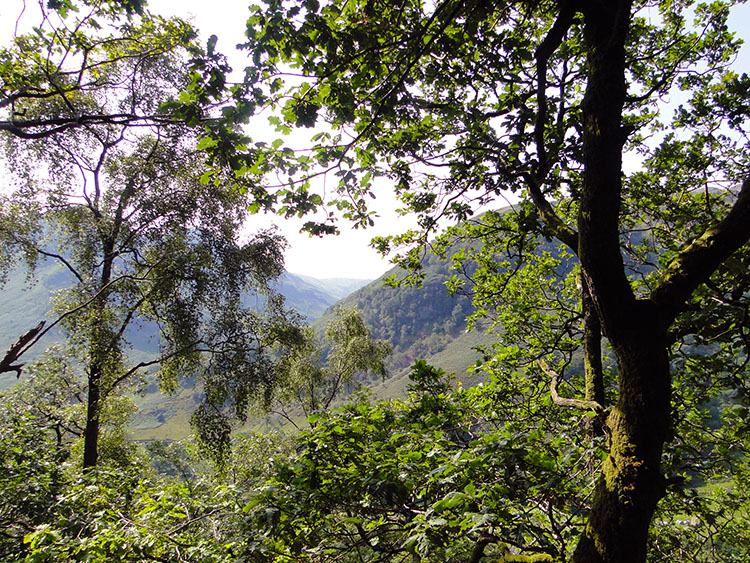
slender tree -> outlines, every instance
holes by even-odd
[[[56,296],[53,308],[77,357],[83,361],[87,393],[83,464],[87,468],[98,464],[102,405],[150,366],[159,366],[158,376],[165,390],[174,389],[180,376],[202,374],[207,398],[193,420],[207,432],[223,419],[223,406],[232,400],[241,416],[250,399],[274,382],[270,351],[282,333],[283,308],[268,286],[283,270],[283,237],[272,231],[259,232],[242,245],[238,243],[248,198],[230,185],[199,179],[202,162],[194,129],[175,120],[118,120],[116,114],[153,116],[189,82],[182,66],[191,49],[187,27],[178,40],[162,38],[147,18],[140,23],[154,38],[129,30],[139,41],[102,42],[92,54],[106,50],[107,64],[86,68],[85,75],[98,87],[70,90],[64,95],[25,100],[24,115],[29,122],[75,111],[110,116],[35,138],[16,134],[6,135],[7,161],[19,188],[3,198],[0,216],[3,271],[23,259],[32,270],[38,259],[52,259],[66,266],[73,285]],[[126,356],[129,341],[146,322],[157,323],[161,343],[156,357],[133,364]],[[268,315],[248,310],[244,303],[247,291],[266,296]],[[175,23],[165,23],[164,37],[172,37]],[[154,42],[165,40],[170,47],[154,49]],[[221,430],[219,444],[228,436]]]
[[[215,63],[224,68],[221,56],[212,50],[207,52],[195,45],[196,33],[192,27],[177,19],[167,20],[147,13],[143,0],[55,0],[34,6],[24,3],[16,21],[16,31],[7,45],[0,49],[0,131],[17,139],[34,140],[57,137],[90,126],[122,126],[145,127],[181,123],[186,121],[156,104],[131,103],[145,73],[138,70],[162,56],[181,50],[198,67],[206,69]],[[19,360],[39,339],[45,331],[41,324],[23,334],[0,361],[0,373],[14,371],[19,374],[23,365]],[[188,119],[194,124],[207,115],[209,94],[205,93],[199,108]],[[185,58],[185,77],[190,73]]]
[[[356,379],[372,374],[383,378],[386,374],[385,361],[390,352],[390,347],[385,340],[374,340],[358,311],[336,307],[335,312],[336,316],[325,328],[325,344],[318,344],[313,329],[308,329],[303,342],[278,365],[284,383],[279,398],[282,416],[294,424],[294,420],[286,408],[300,409],[308,417],[317,413],[328,412],[346,389],[358,386]]]

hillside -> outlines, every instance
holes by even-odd
[[[383,280],[390,276],[403,277],[404,272],[396,267],[377,280],[359,289],[335,305],[359,310],[375,338],[388,340],[394,351],[387,364],[391,375],[390,380],[370,382],[376,394],[383,396],[396,396],[401,394],[406,384],[405,376],[416,359],[424,359],[430,363],[456,374],[458,379],[468,384],[475,382],[466,375],[466,370],[482,357],[476,349],[478,345],[490,344],[492,337],[479,331],[467,332],[465,318],[473,312],[471,298],[464,295],[451,296],[445,286],[445,278],[452,274],[449,261],[442,260],[429,253],[423,260],[424,281],[421,287],[406,286],[396,288],[386,285]],[[320,332],[333,317],[335,311],[332,306],[314,324]]]
[[[465,319],[473,310],[469,296],[449,296],[444,283],[446,276],[451,274],[448,263],[428,254],[424,260],[424,287],[391,287],[384,284],[384,277],[404,274],[395,268],[374,281],[347,279],[319,279],[288,273],[281,277],[276,287],[285,297],[287,305],[305,315],[321,332],[333,315],[334,305],[358,309],[376,338],[389,340],[393,349],[388,368],[391,375],[386,379],[367,382],[377,397],[403,396],[407,385],[409,368],[416,359],[423,359],[456,375],[465,385],[476,383],[465,373],[481,356],[475,347],[490,343],[490,337],[480,332],[467,333]],[[0,294],[0,347],[4,350],[23,332],[45,318],[50,295],[70,281],[65,272],[59,265],[42,262],[38,269],[35,283],[29,286],[23,274],[11,276]],[[190,414],[197,404],[199,390],[183,388],[174,396],[163,396],[153,384],[143,396],[135,398],[140,411],[134,426],[135,433],[140,439],[163,438],[178,438],[185,435]],[[156,342],[155,331],[143,330],[129,336],[136,356],[153,353]],[[16,381],[15,374],[6,374],[0,381],[0,387],[11,385]],[[53,334],[45,338],[47,346],[59,335]]]
[[[4,353],[23,333],[35,326],[42,320],[48,319],[47,313],[50,309],[49,301],[54,292],[67,286],[70,282],[70,276],[61,264],[43,260],[38,266],[33,280],[28,280],[25,273],[19,270],[10,274],[6,283],[0,290],[0,353]],[[287,306],[294,309],[311,321],[320,317],[328,307],[337,302],[340,298],[366,284],[370,280],[350,279],[317,279],[286,272],[279,280],[275,288],[285,297]],[[156,352],[156,328],[147,326],[137,331],[130,332],[128,336],[136,355],[146,355]],[[53,328],[23,359],[28,362],[59,338],[59,332]],[[12,384],[16,379],[13,373],[0,375],[0,389]]]

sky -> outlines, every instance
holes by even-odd
[[[290,220],[262,215],[252,216],[247,226],[250,231],[276,224],[290,244],[286,254],[286,267],[289,272],[320,278],[342,278],[375,279],[388,270],[391,264],[368,245],[373,236],[399,233],[405,229],[405,219],[397,217],[394,211],[397,205],[387,180],[383,179],[376,189],[377,199],[373,201],[373,209],[378,212],[374,228],[353,230],[343,221],[338,225],[342,232],[339,236],[311,237],[298,232],[304,220]],[[246,53],[237,53],[234,46],[243,41],[249,4],[256,3],[249,0],[147,0],[152,12],[167,16],[174,15],[190,19],[200,31],[204,42],[212,33],[218,36],[217,50],[227,55],[233,68],[240,71],[246,66],[244,59]],[[11,36],[14,24],[24,0],[0,0],[0,41]],[[731,28],[750,39],[750,5],[736,7],[730,24]],[[741,72],[750,72],[750,45],[745,44],[735,66]],[[267,142],[273,141],[278,135],[269,129]],[[37,0],[25,0],[30,11]],[[251,135],[255,140],[261,140],[256,128]],[[252,127],[258,127],[257,122],[252,122]]]
[[[385,273],[392,265],[369,245],[371,237],[399,233],[404,220],[395,215],[397,204],[387,181],[383,179],[377,190],[378,197],[373,202],[373,209],[380,214],[374,227],[366,229],[352,229],[344,220],[339,223],[341,234],[337,236],[311,237],[298,231],[308,218],[291,220],[277,217],[258,215],[250,218],[249,229],[264,228],[272,224],[279,228],[290,243],[285,258],[287,270],[292,273],[305,275],[321,279],[334,278],[374,279]],[[234,70],[241,72],[247,64],[245,58],[248,52],[238,52],[234,46],[244,41],[245,23],[249,14],[247,6],[256,2],[247,0],[147,0],[151,11],[158,14],[186,17],[198,28],[205,41],[212,33],[218,36],[217,50],[227,55]],[[267,143],[280,136],[269,128]],[[256,140],[261,140],[256,129],[250,134]],[[251,122],[251,126],[258,127],[258,122]]]
[[[405,223],[395,215],[396,204],[390,186],[381,183],[377,199],[373,201],[373,209],[379,212],[375,227],[366,229],[351,229],[343,220],[339,226],[342,232],[339,236],[312,237],[298,232],[305,220],[292,220],[261,214],[249,217],[247,228],[249,232],[274,225],[278,227],[289,242],[285,258],[287,271],[320,279],[334,278],[375,279],[385,273],[391,266],[389,260],[380,255],[368,245],[373,236],[397,233]],[[247,5],[255,3],[251,0],[148,0],[148,6],[153,13],[168,16],[175,15],[191,20],[203,35],[203,45],[211,34],[218,35],[217,50],[229,56],[231,66],[241,72],[246,65],[244,59],[245,53],[233,53],[235,45],[242,42],[248,13]],[[24,4],[24,0],[0,0],[0,43],[11,37],[18,17]],[[25,0],[26,10],[22,22],[26,25],[38,24],[35,8],[37,0]],[[251,136],[256,140],[262,140],[257,133],[258,122],[253,122]],[[279,136],[269,128],[269,143]]]
[[[340,235],[329,235],[322,237],[311,237],[298,231],[309,218],[293,220],[260,215],[252,217],[249,222],[249,229],[264,228],[272,224],[277,225],[289,242],[285,258],[287,270],[292,273],[306,275],[320,279],[333,278],[375,279],[383,274],[393,265],[368,245],[373,237],[400,233],[404,228],[404,218],[398,217],[394,210],[398,207],[391,187],[386,179],[381,179],[376,188],[376,198],[370,205],[378,214],[375,220],[375,226],[367,229],[353,229],[344,221],[339,222]],[[234,47],[245,40],[245,23],[249,15],[248,5],[261,2],[245,0],[147,0],[152,13],[184,17],[193,22],[205,40],[214,33],[218,38],[216,49],[229,57],[230,64],[235,71],[242,72],[246,64],[247,51],[239,52]],[[280,136],[269,128],[267,143]],[[251,133],[254,140],[262,140],[255,128]],[[254,128],[264,124],[256,122],[250,122]]]

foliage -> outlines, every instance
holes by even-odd
[[[14,36],[11,45],[0,50],[0,81],[3,86],[0,92],[0,130],[20,138],[35,139],[55,136],[85,127],[110,124],[144,126],[173,122],[175,118],[153,106],[125,106],[115,107],[111,104],[91,105],[92,98],[101,100],[105,92],[120,101],[139,86],[137,75],[112,74],[125,66],[133,68],[194,42],[197,33],[186,22],[177,19],[167,20],[144,11],[144,0],[57,0],[39,4],[40,22],[29,32]],[[190,54],[200,59],[201,50],[192,45]],[[17,17],[22,30],[25,24],[24,11]],[[49,108],[49,112],[34,111],[40,104]]]
[[[85,425],[84,396],[85,389],[76,361],[71,359],[60,346],[53,346],[46,350],[42,357],[30,364],[26,371],[27,377],[4,394],[4,408],[28,413],[31,420],[37,421],[33,426],[53,431],[58,446],[82,436]]]
[[[453,278],[451,288],[473,292],[477,320],[488,319],[497,329],[497,346],[487,350],[484,367],[495,378],[489,386],[452,393],[439,372],[417,362],[412,396],[406,401],[374,404],[362,399],[337,412],[314,415],[297,448],[261,471],[268,484],[240,499],[213,491],[228,507],[224,557],[279,561],[321,560],[552,561],[631,563],[677,555],[703,560],[747,560],[746,461],[750,196],[747,119],[750,79],[730,69],[739,44],[725,26],[732,2],[439,1],[387,3],[358,0],[271,2],[254,9],[246,28],[251,62],[242,84],[227,85],[224,67],[210,48],[178,99],[157,104],[191,125],[200,121],[204,106],[224,92],[231,100],[200,142],[216,169],[201,176],[205,186],[243,188],[252,210],[274,206],[283,216],[304,215],[325,203],[311,187],[315,175],[335,174],[334,211],[307,229],[318,234],[337,230],[330,220],[338,213],[364,227],[374,220],[368,204],[377,174],[391,177],[405,213],[414,215],[419,228],[375,241],[380,250],[402,249],[402,265],[417,270],[428,239],[449,222],[468,222],[431,244],[445,255],[458,237],[473,241],[453,262],[471,279]],[[52,537],[69,556],[93,543],[87,558],[122,549],[121,536],[142,549],[139,519],[114,513],[99,541],[95,527],[71,528],[39,524],[27,538],[31,550],[54,550]],[[174,558],[177,547],[195,546],[204,558],[220,557],[215,538],[170,536],[196,529],[173,523],[183,497],[174,489],[165,508],[134,511],[171,531],[148,536],[145,557]],[[279,135],[326,121],[309,151],[293,151],[282,140],[256,141],[232,128],[268,105]],[[128,493],[109,485],[99,504],[82,489],[74,514],[86,514],[86,507],[130,506]],[[213,423],[236,386],[223,379],[204,414]],[[476,209],[501,203],[509,192],[519,199],[505,214],[491,212],[473,219]],[[205,441],[228,442],[228,426],[218,424]],[[279,187],[256,182],[272,170],[285,179]],[[674,114],[662,111],[668,98],[680,93],[683,101]],[[151,495],[138,493],[134,507]]]
[[[35,423],[22,409],[7,402],[2,414],[3,495],[0,546],[7,561],[241,561],[473,561],[562,561],[569,554],[585,521],[585,507],[593,486],[590,476],[598,470],[607,452],[604,438],[591,440],[591,426],[580,421],[575,411],[561,410],[549,400],[546,390],[521,374],[498,373],[492,382],[469,389],[457,388],[445,373],[419,361],[412,368],[410,393],[407,399],[373,403],[361,396],[337,410],[313,415],[310,429],[292,437],[275,434],[239,436],[234,441],[231,456],[218,468],[196,456],[200,450],[191,444],[154,444],[148,450],[163,472],[157,476],[147,466],[142,452],[127,467],[104,460],[98,469],[82,474],[68,462],[68,443],[56,444],[53,429]],[[746,465],[741,464],[731,485],[726,483],[697,492],[693,487],[661,504],[650,543],[652,561],[679,553],[701,561],[743,561],[749,553],[744,524],[748,508]]]
[[[421,254],[431,235],[450,223],[464,222],[485,205],[500,206],[509,193],[520,200],[502,217],[490,212],[432,244],[442,254],[459,235],[478,243],[455,260],[470,276],[479,316],[497,321],[499,346],[486,357],[520,368],[536,384],[548,383],[556,404],[597,412],[598,430],[611,438],[574,561],[645,561],[649,522],[668,487],[718,441],[693,429],[707,403],[725,395],[744,401],[747,358],[747,244],[750,232],[747,126],[748,77],[730,68],[739,43],[725,25],[733,2],[514,2],[459,1],[382,3],[341,1],[271,2],[255,9],[248,22],[248,49],[253,65],[245,77],[254,105],[265,104],[278,111],[271,119],[280,134],[326,122],[308,151],[296,153],[279,140],[270,146],[247,139],[226,154],[218,142],[211,148],[217,161],[249,156],[254,164],[237,171],[250,175],[283,169],[290,180],[271,194],[284,214],[305,213],[321,204],[310,183],[315,175],[332,174],[339,180],[331,205],[360,226],[373,221],[367,197],[376,193],[372,179],[379,174],[391,177],[405,214],[413,215],[419,228],[374,241],[382,251],[401,250],[401,264],[418,271]],[[674,113],[662,110],[672,95],[684,100]],[[331,224],[310,224],[311,232],[325,232]],[[719,353],[712,360],[701,359],[707,349]],[[698,470],[710,470],[711,452]],[[694,451],[680,443],[702,444]]]
[[[139,450],[126,462],[104,455],[95,469],[83,473],[74,459],[76,444],[68,439],[58,441],[54,416],[48,421],[31,413],[32,408],[18,400],[18,395],[27,396],[29,391],[14,391],[2,397],[0,444],[3,496],[0,502],[0,552],[4,561],[192,561],[196,562],[237,560],[246,542],[242,525],[246,517],[242,509],[254,489],[271,474],[274,463],[288,454],[292,445],[287,438],[270,434],[236,437],[231,458],[221,471],[199,456],[200,449],[194,444],[155,444],[146,451]],[[164,469],[170,464],[180,470],[158,474],[149,468],[149,457]]]
[[[351,391],[355,386],[361,386],[363,381],[370,375],[382,377],[386,375],[385,361],[390,352],[390,347],[385,340],[374,340],[358,311],[337,306],[333,309],[335,317],[325,326],[325,345],[317,344],[313,330],[308,328],[304,343],[279,363],[283,379],[282,389],[279,395],[283,416],[290,422],[294,422],[285,408],[289,406],[300,408],[306,417],[322,411],[327,411],[345,390]]]
[[[58,497],[52,513],[46,516],[47,521],[24,536],[24,550],[14,554],[18,561],[144,561],[162,560],[179,561],[226,561],[231,558],[237,541],[227,537],[241,515],[234,493],[229,488],[203,481],[191,484],[166,482],[159,479],[144,478],[134,473],[104,470],[89,473],[67,483],[65,494]]]
[[[314,416],[312,429],[301,433],[296,453],[276,464],[269,480],[244,509],[250,514],[248,556],[270,561],[409,561],[415,558],[426,561],[561,561],[569,558],[586,517],[586,506],[594,488],[591,476],[599,470],[607,451],[605,438],[591,439],[591,425],[579,420],[575,413],[556,408],[541,385],[533,385],[525,376],[498,371],[492,382],[472,389],[455,389],[445,374],[419,361],[412,368],[409,398],[374,404],[361,399],[333,412]],[[742,523],[748,507],[741,470],[733,488],[721,487],[701,493],[692,487],[661,505],[650,543],[651,557],[658,562],[678,552],[699,561],[739,561],[748,555]]]
[[[231,402],[236,416],[243,420],[250,401],[265,399],[274,383],[273,357],[295,343],[300,329],[286,321],[281,298],[271,292],[271,283],[283,272],[283,237],[271,230],[255,234],[242,244],[238,243],[248,198],[230,185],[211,183],[199,177],[202,159],[197,149],[197,130],[163,109],[191,82],[184,68],[187,58],[201,51],[192,41],[195,35],[179,21],[167,22],[145,16],[117,31],[119,39],[69,47],[83,50],[84,61],[74,85],[62,95],[44,93],[14,101],[14,111],[22,111],[27,124],[54,118],[68,124],[69,112],[103,115],[107,118],[27,135],[6,134],[8,166],[18,182],[15,191],[2,197],[0,216],[1,269],[4,276],[15,263],[24,262],[32,274],[38,259],[52,259],[64,265],[73,278],[72,286],[56,294],[53,309],[58,318],[46,330],[59,323],[64,328],[70,350],[85,365],[86,393],[84,467],[97,464],[99,429],[106,403],[147,368],[158,365],[157,376],[164,391],[175,390],[179,377],[201,375],[206,398],[192,418],[206,443],[220,450],[228,444],[228,424],[224,407]],[[128,360],[129,336],[147,321],[158,325],[160,351],[157,357],[135,363]],[[253,311],[243,301],[248,290],[264,298],[265,313]],[[64,58],[68,50],[57,53],[54,35],[49,37],[51,53]],[[22,56],[25,42],[16,42]],[[96,27],[95,20],[87,19],[85,24]],[[35,86],[28,77],[26,91]]]
[[[36,419],[28,413],[21,411],[16,413],[4,406],[0,415],[0,463],[2,467],[0,482],[3,492],[3,498],[0,504],[0,557],[7,561],[21,553],[24,536],[37,526],[43,524],[62,489],[65,481],[61,465],[67,457],[67,451],[51,439],[40,429]]]
[[[545,505],[575,483],[554,445],[541,451],[529,444],[540,437],[534,432],[524,435],[513,431],[521,411],[508,412],[493,399],[498,391],[494,385],[453,393],[444,374],[419,361],[412,369],[413,386],[408,400],[374,404],[361,399],[332,414],[316,416],[313,429],[302,433],[297,454],[278,466],[275,475],[248,506],[255,529],[266,530],[256,545],[248,546],[259,553],[278,554],[276,561],[380,560],[471,561],[477,545],[496,543],[504,530],[512,529],[518,545],[540,542],[542,552],[559,550],[561,537],[544,528],[544,521],[563,505],[552,508]],[[525,529],[517,513],[536,514],[537,525]],[[573,466],[584,463],[571,457],[566,461]],[[505,544],[495,551],[515,549]],[[561,436],[556,445],[561,446],[565,439]],[[536,431],[550,431],[548,425]]]
[[[29,418],[26,424],[45,436],[54,437],[55,450],[64,450],[76,459],[82,457],[84,432],[86,425],[86,382],[81,363],[58,346],[53,346],[42,354],[40,358],[29,364],[24,380],[6,391],[3,397],[3,410],[22,413]],[[131,398],[123,393],[109,397],[100,410],[99,419],[101,433],[99,439],[99,459],[108,465],[125,468],[138,460],[137,449],[128,436],[127,427],[137,410]],[[121,391],[136,390],[137,379],[122,387]],[[43,443],[53,443],[45,437]]]

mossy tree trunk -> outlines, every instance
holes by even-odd
[[[615,2],[582,2],[579,7],[585,18],[585,38],[588,55],[588,83],[582,107],[583,131],[584,178],[578,224],[578,255],[591,300],[616,356],[619,373],[619,397],[606,420],[611,449],[599,476],[588,522],[574,554],[575,563],[638,563],[646,560],[648,530],[657,504],[666,489],[661,469],[661,454],[670,433],[670,403],[671,385],[666,332],[696,287],[705,281],[719,264],[742,246],[750,235],[750,182],[746,182],[732,211],[722,222],[682,250],[668,267],[656,288],[645,298],[636,298],[627,278],[620,249],[619,226],[622,185],[622,149],[629,133],[622,120],[626,91],[625,39],[630,24],[631,0],[622,0]]]
[[[656,506],[664,491],[660,462],[663,446],[669,435],[670,421],[670,373],[664,331],[655,321],[647,303],[639,302],[630,327],[626,334],[619,334],[614,348],[618,363],[620,392],[619,399],[610,412],[607,421],[610,444],[609,456],[605,461],[598,481],[589,522],[575,552],[574,561],[582,563],[599,562],[637,562],[645,560],[648,531]]]

